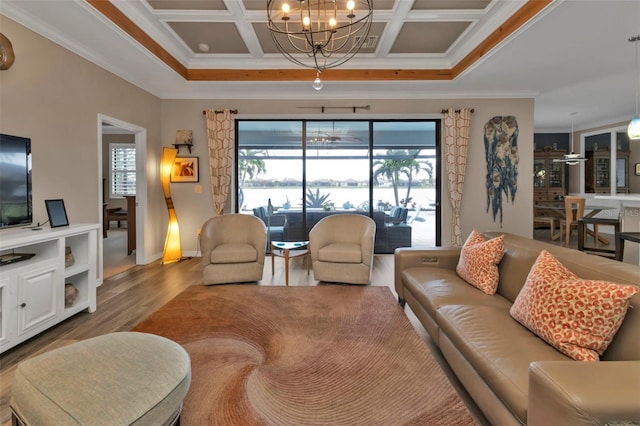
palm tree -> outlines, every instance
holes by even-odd
[[[404,200],[405,208],[410,199],[410,193],[413,180],[414,174],[418,174],[421,170],[427,171],[427,163],[415,160],[421,150],[417,150],[387,150],[386,156],[386,160],[378,160],[374,162],[374,168],[377,167],[374,171],[374,183],[378,185],[378,177],[383,176],[390,180],[394,191],[395,205],[400,205],[400,201],[398,191],[401,175],[407,176],[407,191]]]
[[[243,186],[246,178],[253,179],[262,173],[266,173],[266,168],[264,160],[257,158],[261,156],[268,157],[268,152],[263,150],[242,149],[244,150],[239,150],[239,155],[238,168],[240,175],[240,186]]]
[[[391,181],[394,192],[395,204],[399,205],[398,185],[400,178],[401,162],[403,161],[400,159],[404,154],[404,150],[387,150],[387,158],[383,160],[377,160],[373,162],[374,170],[373,178],[375,184],[378,185],[380,176],[384,176]]]
[[[262,173],[266,173],[266,168],[264,160],[260,159],[261,156],[268,157],[268,151],[261,150],[241,149],[239,153],[238,169],[239,175],[238,202],[239,209],[241,210],[244,202],[244,198],[243,189],[246,178],[253,179]]]
[[[402,161],[401,171],[407,178],[407,190],[406,195],[404,199],[404,207],[406,207],[410,200],[410,193],[412,185],[414,173],[419,174],[423,170],[427,172],[431,178],[431,174],[428,170],[430,167],[431,173],[433,168],[431,164],[427,162],[415,160],[421,151],[418,149],[416,150],[407,150],[408,158]]]
[[[421,162],[424,166],[423,170],[427,173],[428,177],[428,184],[430,185],[434,185],[434,167],[432,163],[428,161]]]

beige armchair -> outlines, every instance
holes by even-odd
[[[258,281],[262,279],[264,266],[267,230],[263,222],[255,216],[242,214],[227,214],[210,218],[202,227],[200,237],[200,243],[202,252],[203,278],[205,285],[248,282]]]
[[[369,284],[372,270],[376,225],[373,219],[359,214],[335,214],[322,219],[311,229],[309,236],[311,257],[315,279],[320,281],[356,284]]]

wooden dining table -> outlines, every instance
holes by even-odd
[[[557,218],[566,220],[566,211],[564,203],[559,204],[542,204],[536,205],[536,209],[541,210],[546,210],[550,212],[550,214]],[[615,207],[600,205],[585,205],[585,209],[584,218],[590,218],[605,210],[615,210]],[[598,234],[597,238],[601,243],[609,245],[609,240]],[[552,235],[552,240],[558,240],[562,235],[560,231],[557,233]],[[597,234],[592,230],[587,228],[587,234],[595,238]],[[573,211],[575,216],[576,209],[574,207]]]

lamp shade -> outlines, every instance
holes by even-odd
[[[164,147],[162,154],[160,170],[160,175],[163,192],[168,210],[169,220],[162,260],[162,264],[181,260],[182,255],[181,248],[181,243],[178,223],[170,191],[170,179],[171,173],[177,153],[177,149]]]
[[[629,139],[640,139],[640,116],[635,116],[631,121],[628,127],[628,135]]]

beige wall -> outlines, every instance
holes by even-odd
[[[441,117],[440,111],[445,107],[472,107],[476,110],[471,119],[469,158],[462,207],[462,219],[464,238],[474,229],[510,232],[526,236],[532,236],[532,211],[533,189],[532,185],[533,127],[533,99],[490,100],[484,99],[450,100],[409,100],[325,101],[321,102],[276,100],[272,101],[256,100],[162,100],[162,140],[169,146],[175,138],[175,131],[181,129],[192,129],[194,136],[192,155],[200,157],[200,184],[173,184],[171,190],[181,228],[183,250],[195,250],[197,231],[203,222],[214,214],[211,202],[205,119],[202,113],[203,109],[238,109],[238,118],[301,118],[299,105],[346,106],[368,104],[372,108],[365,114],[314,115],[309,112],[304,118],[392,118]],[[518,145],[520,156],[518,188],[514,204],[504,198],[502,229],[498,217],[495,222],[486,207],[486,167],[484,141],[484,126],[493,116],[516,115],[519,127]],[[443,196],[442,205],[443,219],[442,244],[446,245],[451,239],[451,208],[447,198],[446,177],[443,170]],[[182,148],[182,155],[187,155],[186,149]],[[224,212],[231,211],[228,206]]]
[[[301,118],[299,106],[320,105],[337,106],[370,104],[372,108],[365,114],[304,115],[305,118],[428,118],[441,117],[440,110],[446,107],[472,107],[476,109],[471,121],[469,159],[462,211],[462,219],[464,238],[475,228],[482,230],[500,230],[527,236],[532,234],[532,203],[533,99],[382,100],[297,101],[277,100],[160,100],[8,19],[0,15],[1,31],[12,41],[16,54],[16,62],[10,70],[0,72],[0,132],[30,137],[33,145],[34,171],[34,220],[47,220],[43,200],[49,198],[64,198],[71,223],[98,222],[101,199],[99,176],[97,129],[98,113],[147,129],[147,156],[145,172],[148,185],[147,215],[144,219],[147,260],[161,254],[166,230],[166,209],[158,180],[158,167],[162,146],[171,146],[177,129],[192,129],[194,133],[194,155],[200,157],[200,184],[173,184],[171,189],[180,225],[184,254],[191,254],[197,251],[196,233],[202,223],[214,214],[210,197],[205,122],[201,110],[226,108],[239,109],[239,118]],[[517,196],[513,204],[504,200],[503,227],[487,212],[485,178],[486,168],[483,134],[483,126],[492,116],[515,115],[519,125],[518,145],[520,156]],[[451,208],[447,199],[446,178],[443,168],[443,245],[450,241]]]
[[[157,177],[157,167],[152,166],[160,161],[160,103],[159,99],[51,42],[0,14],[1,32],[11,40],[16,56],[15,64],[8,70],[0,71],[0,132],[31,138],[33,158],[33,193],[34,221],[44,222],[46,218],[45,199],[64,198],[70,223],[98,223],[102,199],[99,193],[101,166],[98,162],[98,113],[146,128],[147,132],[147,157],[148,203],[148,214],[145,220],[145,245],[148,256],[162,252],[165,228],[159,224],[166,223],[166,210]]]

